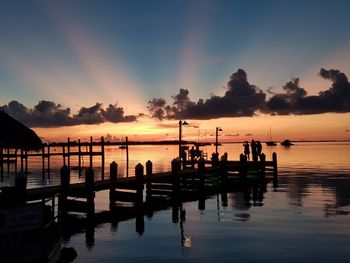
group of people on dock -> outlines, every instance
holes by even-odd
[[[249,141],[245,141],[244,145],[243,143],[244,149],[244,154],[249,161],[250,157],[250,153],[252,153],[252,160],[257,162],[260,155],[262,152],[262,145],[260,141],[256,141],[252,140],[250,146],[248,142]],[[251,152],[250,150],[251,147]]]

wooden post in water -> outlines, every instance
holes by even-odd
[[[43,144],[42,153],[41,155],[42,159],[42,180],[44,180],[45,176],[45,144]]]
[[[109,195],[110,209],[114,207],[115,199],[115,184],[117,181],[117,177],[118,165],[114,160],[110,165],[110,177],[111,185]]]
[[[151,161],[149,159],[146,163],[146,199],[151,198],[152,194],[152,189],[151,191],[152,185],[152,181],[153,165]]]
[[[266,157],[264,153],[261,153],[260,156],[260,166],[261,178],[265,183],[265,172],[266,166],[265,161],[266,163]]]
[[[128,178],[129,172],[129,147],[128,143],[128,139],[127,135],[125,139],[126,153],[126,174]]]
[[[143,202],[143,198],[144,180],[144,167],[142,164],[138,163],[135,168],[136,187],[136,193],[137,197],[136,198],[136,204],[142,204]]]
[[[94,215],[95,210],[94,197],[95,197],[94,190],[94,172],[92,168],[90,166],[85,172],[85,186],[87,205],[87,217],[89,218]]]
[[[78,140],[78,173],[80,179],[81,173],[81,146],[80,137]]]
[[[23,172],[23,148],[21,148],[20,152],[21,164],[21,168],[20,172]]]
[[[15,173],[17,173],[17,149],[15,149]]]
[[[63,143],[62,145],[62,153],[63,161],[63,165],[66,165],[65,152],[65,147]]]
[[[3,148],[1,144],[0,146],[0,169],[1,177],[1,181],[3,181],[3,167],[4,169],[3,164]]]
[[[59,208],[60,214],[62,218],[60,219],[63,219],[67,214],[67,189],[69,188],[70,180],[70,170],[68,166],[64,165],[63,165],[60,170],[60,174],[61,178],[60,177],[61,185],[61,192],[59,196]]]
[[[199,192],[203,192],[204,191],[205,181],[205,159],[201,157],[198,161],[198,169],[199,185],[199,189],[198,187]]]
[[[273,152],[272,156],[273,162],[273,186],[276,187],[277,187],[278,183],[278,177],[277,162],[277,156],[276,152]]]
[[[241,154],[240,157],[240,164],[239,173],[240,179],[241,179],[245,180],[247,177],[247,157],[243,154]]]
[[[28,152],[26,147],[25,152],[25,173],[28,174]]]
[[[70,167],[70,139],[68,136],[67,143],[67,157],[68,167]]]
[[[48,147],[47,152],[47,170],[48,178],[50,178],[50,141],[47,146],[48,146],[47,149]]]
[[[11,149],[7,148],[7,174],[9,174],[10,170],[10,150]]]
[[[141,163],[137,164],[135,168],[136,186],[137,191],[136,194],[136,232],[141,236],[144,232],[144,220],[143,203],[143,199],[144,179],[144,167]]]
[[[67,165],[63,165],[65,166],[62,166],[60,170],[60,174],[61,178],[60,177],[61,186],[63,190],[67,190],[68,186],[69,188],[70,180],[70,169]]]
[[[180,180],[179,175],[181,168],[181,162],[180,158],[175,158],[177,159],[173,159],[171,163],[172,180],[173,186],[173,196],[177,196],[179,192],[180,188]]]
[[[101,167],[102,165],[101,170],[101,175],[103,181],[104,179],[105,160],[104,145],[105,147],[104,142],[104,138],[102,135],[101,140]]]
[[[89,150],[90,164],[90,168],[94,167],[93,166],[93,157],[92,153],[93,149],[93,144],[92,146],[93,140],[91,135],[90,140]]]

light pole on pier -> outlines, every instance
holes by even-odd
[[[181,160],[181,153],[182,137],[182,125],[187,125],[189,124],[185,121],[180,120],[179,123],[179,157]]]
[[[216,127],[216,135],[215,150],[216,155],[218,152],[218,133],[219,131],[223,131],[220,127]]]

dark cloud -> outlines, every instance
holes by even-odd
[[[293,114],[297,115],[316,114],[333,112],[334,113],[341,113],[350,112],[350,84],[345,74],[333,69],[327,70],[321,68],[319,75],[324,79],[332,81],[332,85],[328,90],[320,92],[317,96],[307,96],[305,89],[301,88],[299,83],[299,79],[294,79],[286,84],[283,88],[286,93],[276,94],[267,101],[267,106],[264,112],[276,115],[284,115]]]
[[[259,110],[265,106],[265,94],[255,86],[250,84],[247,80],[247,76],[244,70],[240,69],[238,71],[232,74],[226,88],[227,89],[224,96],[217,96],[213,95],[208,99],[199,99],[196,103],[189,98],[189,91],[184,89],[180,89],[179,93],[171,98],[175,101],[169,106],[163,98],[155,99],[148,102],[148,108],[151,114],[151,116],[160,119],[210,119],[224,117],[229,117],[252,116]]]
[[[254,135],[250,133],[244,135],[248,137],[252,136]]]
[[[332,81],[332,86],[328,89],[317,94],[319,95],[309,96],[304,88],[300,86],[299,78],[294,78],[283,86],[284,93],[276,93],[270,88],[265,92],[271,96],[267,101],[266,94],[255,86],[250,84],[247,79],[247,75],[244,70],[240,69],[231,75],[229,82],[227,84],[224,96],[217,96],[213,95],[208,99],[199,99],[196,103],[189,98],[189,91],[184,89],[180,89],[179,93],[172,97],[173,103],[168,105],[166,100],[161,98],[150,100],[147,107],[152,117],[160,119],[210,119],[224,117],[230,117],[253,116],[260,112],[273,115],[299,115],[329,113],[341,113],[350,112],[350,85],[345,74],[337,70],[332,69],[328,70],[321,68],[319,74],[322,78]]]
[[[122,122],[129,122],[136,121],[137,117],[133,115],[124,116],[124,112],[123,108],[111,104],[104,110],[101,103],[97,103],[93,106],[89,107],[81,107],[77,114],[72,116],[71,113],[70,108],[65,108],[61,105],[53,102],[44,100],[40,102],[31,109],[16,101],[12,101],[1,108],[15,118],[31,127],[51,127],[70,126],[84,124],[99,124],[105,122],[111,122],[115,123]]]

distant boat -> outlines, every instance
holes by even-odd
[[[289,147],[287,146],[295,145],[289,140],[283,140],[285,141],[281,142],[281,145],[284,146]]]
[[[277,143],[271,140],[271,126],[270,128],[269,137],[269,141],[266,142],[266,145],[269,146],[276,146],[277,144]]]

